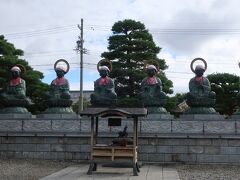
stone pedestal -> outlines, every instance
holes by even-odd
[[[191,108],[184,113],[187,114],[217,114],[216,110],[214,108],[210,107],[189,107]]]
[[[24,107],[5,107],[0,110],[0,114],[9,114],[7,113],[12,114],[12,113],[19,114],[32,114]]]
[[[178,120],[224,120],[224,116],[219,114],[182,114],[184,115],[180,115],[180,119]]]
[[[148,114],[168,114],[167,110],[163,107],[151,106],[153,107],[149,106],[151,107],[146,107],[148,111]]]
[[[3,119],[28,119],[35,118],[35,115],[32,115],[32,114],[28,112],[29,113],[6,113],[0,114],[0,120]]]
[[[58,113],[60,114],[46,114],[48,113],[44,114],[46,113],[37,115],[37,118],[53,119],[76,119],[80,118],[80,116],[74,113],[64,114]]]
[[[71,107],[51,107],[47,108],[44,112],[44,114],[74,114],[74,113]]]
[[[145,120],[150,121],[165,120],[170,120],[174,119],[174,116],[168,113],[164,114],[160,114],[154,113],[151,114],[150,112],[145,119]]]

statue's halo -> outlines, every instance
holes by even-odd
[[[108,67],[111,73],[112,69],[112,65],[111,61],[110,61],[107,59],[103,59],[99,61],[97,65],[97,70],[99,71],[100,66],[103,66],[104,65]],[[106,64],[107,62],[108,66]],[[104,63],[104,64],[103,65],[103,63]]]
[[[193,64],[197,61],[202,61],[203,62],[205,67],[204,68],[206,72],[207,68],[207,62],[202,58],[197,58],[193,59],[190,65],[190,67],[193,73],[195,73],[195,71],[193,67]]]
[[[68,61],[64,59],[60,59],[56,61],[54,65],[54,70],[56,71],[57,70],[57,66],[59,62],[64,62],[67,66],[67,70],[66,68],[65,74],[68,73],[68,72],[70,68],[70,66],[68,62],[66,62]]]
[[[156,68],[158,73],[160,71],[160,67],[158,62],[156,60],[152,59],[153,60],[146,60],[144,63],[144,70],[146,71],[148,66],[150,65],[154,65]]]

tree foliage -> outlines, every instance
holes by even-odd
[[[167,67],[165,60],[157,58],[157,54],[160,52],[160,48],[156,46],[153,40],[152,36],[141,22],[137,22],[133,20],[127,19],[125,20],[116,22],[112,27],[113,36],[112,34],[108,40],[108,52],[103,52],[102,57],[109,59],[113,65],[113,69],[111,73],[110,72],[110,77],[114,79],[115,83],[115,89],[117,94],[120,99],[127,98],[134,98],[139,93],[140,89],[140,84],[143,78],[147,76],[143,69],[144,67],[144,61],[153,59],[159,62],[160,66],[162,70],[166,69]],[[167,93],[172,93],[172,82],[165,76],[164,71],[157,75],[159,76],[163,83],[163,90]]]
[[[40,80],[44,77],[42,73],[33,69],[33,68],[29,66],[27,61],[19,58],[19,56],[23,56],[23,51],[19,49],[16,49],[13,44],[9,43],[1,34],[0,39],[0,67],[1,65],[0,72],[0,88],[4,88],[8,82],[11,77],[10,69],[11,69],[14,65],[19,64],[23,65],[26,69],[26,73],[22,75],[22,78],[25,79],[26,83],[26,87],[27,91],[26,94],[32,99],[35,104],[28,109],[34,114],[38,113],[46,108],[44,101],[44,92],[49,90],[49,86]]]
[[[176,107],[177,109],[178,104],[182,103],[186,98],[186,94],[184,93],[180,94],[182,93],[178,93],[174,96],[170,97],[167,98],[167,102],[165,106],[168,112],[170,112],[174,110]]]
[[[236,107],[237,104],[235,100],[239,91],[239,87],[240,85],[239,80],[239,76],[233,74],[225,73],[215,73],[207,76],[207,77],[211,83],[211,86],[212,90],[216,92],[216,110],[221,113],[219,114],[224,114],[231,115]]]

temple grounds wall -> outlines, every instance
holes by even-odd
[[[240,164],[240,119],[237,115],[231,119],[224,119],[219,116],[184,116],[179,119],[174,119],[169,116],[163,116],[153,115],[139,121],[139,160],[149,162],[173,162],[196,163],[233,163]],[[90,149],[90,120],[86,118],[56,117],[44,118],[34,118],[12,117],[2,116],[0,122],[0,152],[1,158],[23,158],[46,159],[71,160],[88,160]],[[108,127],[106,119],[99,119],[99,139],[98,143],[111,143],[112,138],[118,136],[117,132],[123,129],[127,124],[129,133],[131,136],[132,124],[131,120],[122,120],[122,127]]]

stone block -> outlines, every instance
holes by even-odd
[[[173,146],[172,148],[172,152],[175,153],[183,153],[181,154],[185,153],[188,153],[188,146]]]
[[[171,133],[171,121],[142,121],[141,124],[142,128],[141,126],[141,133],[147,134],[152,133],[156,134],[157,133]]]
[[[44,159],[44,152],[34,152],[34,159]]]
[[[228,163],[229,161],[229,157],[228,156],[230,155],[212,155],[212,162],[215,163]]]
[[[90,133],[91,131],[91,120],[89,119],[81,119],[80,122],[80,127],[81,125],[80,131],[84,133]]]
[[[148,161],[151,162],[164,162],[164,154],[148,154]]]
[[[237,134],[240,134],[240,119],[236,121]],[[240,116],[240,115],[239,114],[239,116]]]
[[[189,146],[189,153],[198,154],[199,154],[203,153],[204,149],[203,146]]]
[[[166,138],[168,139],[164,139],[163,142],[166,142],[163,144],[168,145],[180,146],[184,144],[181,144],[186,140],[184,139],[180,139]]]
[[[36,151],[40,152],[39,151],[49,152],[50,150],[50,144],[37,144],[36,147]]]
[[[22,144],[8,144],[8,151],[15,151],[13,152],[18,151],[23,151],[23,148]]]
[[[229,155],[228,158],[229,158],[228,162],[231,163],[240,163],[240,156],[238,155]]]
[[[173,160],[173,156],[172,158],[173,154],[164,154],[164,161],[167,162],[172,162]]]
[[[56,113],[58,114],[41,114],[37,115],[37,118],[50,119],[80,119],[80,117],[76,114],[75,113],[69,114],[62,114]]]
[[[156,148],[157,150],[156,146],[148,145],[142,145],[140,149],[140,152],[143,153],[156,153],[157,152]]]
[[[0,152],[3,151],[7,151],[8,149],[8,144],[0,144]]]
[[[72,160],[73,158],[73,156],[71,152],[65,152],[65,159],[68,160]]]
[[[30,113],[23,113],[25,114],[17,113],[13,113],[9,114],[1,114],[0,117],[1,121],[3,119],[31,119],[36,117]]]
[[[139,155],[138,153],[138,157],[140,161],[148,161],[148,154],[144,153],[140,153]]]
[[[212,144],[212,140],[210,139],[196,139],[196,145],[211,145]]]
[[[80,152],[81,145],[66,145],[66,151],[69,152]]]
[[[72,154],[72,158],[75,160],[89,160],[90,154],[88,153],[84,153],[80,152],[82,153],[74,153]]]
[[[52,120],[52,130],[56,132],[80,132],[80,121],[78,120]]]
[[[22,144],[22,147],[23,151],[30,152],[28,151],[32,152],[30,151],[36,151],[36,144]]]
[[[18,159],[22,159],[23,157],[23,156],[22,152],[15,152],[15,158]]]
[[[45,143],[50,144],[58,143],[59,139],[60,138],[54,137],[46,137],[45,139]]]
[[[57,160],[57,158],[58,152],[44,152],[44,159],[53,160]]]
[[[30,138],[28,137],[16,137],[16,143],[22,144],[26,144],[30,142]]]
[[[64,151],[66,150],[64,149],[66,149],[64,144],[51,144],[51,151],[59,151],[57,152],[61,151],[59,152]]]
[[[65,156],[65,152],[57,152],[57,159],[60,160],[64,160]]]
[[[240,139],[232,139],[228,141],[228,145],[231,146],[240,146]]]
[[[0,132],[21,132],[22,130],[22,120],[18,119],[20,120],[0,120]]]
[[[182,115],[181,115],[179,120],[201,120],[205,121],[206,119],[206,121],[211,120],[224,120],[224,116],[217,114],[184,114]]]
[[[154,121],[161,120],[159,121],[164,120],[170,120],[174,119],[174,116],[170,114],[148,114],[146,118],[143,118],[143,120],[150,121]]]
[[[68,138],[70,137],[66,138],[59,138],[59,143],[74,144],[89,144],[89,138],[85,138],[73,137]]]
[[[240,114],[233,114],[230,118],[238,121],[239,119],[240,121]]]
[[[46,132],[51,131],[51,120],[24,120],[23,126],[23,130],[26,132]]]
[[[108,120],[102,119],[100,119],[99,122],[99,129],[98,127],[99,133],[109,133],[110,131],[110,127],[108,125]]]
[[[138,142],[140,145],[147,145],[148,143],[148,139],[147,138],[143,139],[144,138],[140,138]]]
[[[30,143],[35,144],[41,144],[45,143],[45,137],[29,137],[30,141]]]
[[[220,146],[205,146],[204,149],[204,153],[207,154],[220,154]]]
[[[197,154],[197,162],[200,163],[211,163],[213,160],[213,156],[211,155],[201,154]]]
[[[204,122],[204,130],[206,134],[235,134],[235,122],[233,121],[227,120],[229,121],[208,121]]]
[[[186,132],[186,134],[191,133],[203,133],[203,122],[201,121],[191,121],[177,120],[173,120],[172,123],[172,133],[181,133],[185,134]]]
[[[212,145],[215,146],[228,146],[228,141],[230,140],[224,139],[212,139]]]
[[[178,160],[181,162],[191,162],[192,163],[197,161],[197,155],[195,154],[179,154],[178,156]]]
[[[160,153],[172,153],[173,151],[173,147],[171,146],[157,146],[157,152]]]
[[[220,154],[229,155],[240,154],[239,148],[237,147],[220,147]]]
[[[90,145],[80,145],[80,152],[90,152],[90,147],[91,149]]]
[[[0,139],[2,139],[2,143],[16,143],[16,139],[18,139],[16,137],[8,136],[4,136]]]

